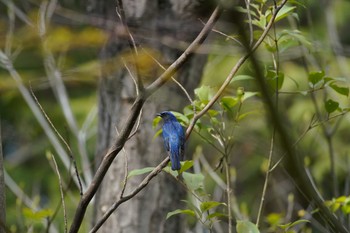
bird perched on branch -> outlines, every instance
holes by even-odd
[[[171,163],[171,169],[174,170],[180,170],[181,168],[180,160],[184,159],[183,158],[184,153],[185,135],[182,127],[175,117],[172,113],[168,111],[163,111],[165,112],[158,113],[157,116],[159,116],[163,119],[162,134],[166,150],[168,151]]]

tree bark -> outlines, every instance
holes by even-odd
[[[4,178],[3,155],[2,146],[1,127],[1,120],[0,122],[0,233],[5,233],[6,229],[6,211],[5,192],[5,183]]]
[[[126,170],[125,160],[129,171],[151,166],[155,166],[167,156],[160,138],[153,139],[157,129],[152,129],[152,122],[157,112],[164,110],[180,110],[189,103],[180,88],[170,81],[165,87],[158,91],[146,101],[140,120],[140,125],[136,134],[126,144],[123,152],[118,155],[109,170],[96,197],[94,215],[93,220],[99,219],[113,202],[119,198],[123,185]],[[147,49],[164,64],[170,64],[181,52],[174,43],[178,41],[190,42],[195,36],[202,26],[200,22],[190,15],[188,4],[186,9],[174,1],[167,0],[153,1],[141,1],[125,0],[123,2],[128,24],[137,44]],[[131,52],[127,42],[127,36],[115,29],[101,54],[102,64],[102,70],[99,89],[99,119],[98,142],[96,155],[98,159],[105,154],[122,125],[128,114],[136,94],[134,82],[129,72],[124,67],[123,62],[127,63],[135,76],[134,62],[131,66],[129,60]],[[180,216],[173,217],[166,221],[166,214],[170,211],[181,208],[181,200],[185,198],[185,192],[182,187],[175,179],[164,173],[155,178],[142,192],[123,205],[113,214],[98,232],[184,232],[184,222]],[[192,90],[198,85],[206,59],[204,55],[195,55],[177,74],[178,78],[187,90]],[[162,71],[155,62],[139,46],[139,55],[136,60],[137,69],[146,86]],[[99,1],[91,1],[90,8],[101,14],[108,12],[116,19],[116,13],[108,9],[115,9],[115,3],[108,6],[104,5]],[[125,195],[127,194],[142,181],[142,176],[136,176],[128,179]],[[165,45],[167,41],[171,44],[172,48]],[[192,157],[185,155],[186,160]]]

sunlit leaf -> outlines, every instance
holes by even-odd
[[[172,111],[172,112],[180,123],[182,123],[182,125],[187,125],[189,124],[189,120],[186,116],[181,113]]]
[[[195,216],[195,212],[193,210],[187,209],[177,209],[177,210],[170,212],[167,214],[166,219],[167,219],[175,215],[180,214],[186,214],[191,216]]]
[[[189,172],[184,172],[183,175],[184,180],[186,184],[191,190],[195,190],[202,189],[204,186],[203,182],[204,180],[204,175],[200,173],[196,174],[188,173]]]
[[[349,94],[349,88],[347,87],[341,87],[334,84],[330,84],[329,86],[335,91],[340,94],[346,96],[350,95]]]
[[[129,172],[128,177],[129,178],[133,176],[141,175],[147,173],[148,173],[154,170],[154,167],[144,167],[146,168],[136,169]]]
[[[249,98],[250,98],[259,94],[258,92],[245,92],[242,100],[244,101],[248,99]]]
[[[52,216],[53,212],[53,210],[49,209],[44,209],[36,211],[31,210],[33,209],[27,208],[23,208],[23,214],[27,219],[36,220],[34,221],[39,221],[45,218]]]
[[[208,215],[207,218],[208,219],[217,218],[224,217],[222,218],[227,218],[227,214],[219,213],[220,212],[215,212],[213,213]]]
[[[161,120],[161,117],[158,116],[154,118],[152,123],[152,127],[155,128],[156,128]]]
[[[281,223],[283,217],[282,214],[278,213],[270,213],[266,218],[268,223],[271,225],[276,225],[280,223]]]
[[[220,99],[220,103],[224,109],[224,110],[229,111],[231,111],[234,106],[238,103],[238,99],[236,97],[230,96],[225,96]]]
[[[162,129],[159,129],[155,134],[152,139],[153,140],[159,136],[162,132]]]
[[[194,91],[195,95],[199,98],[200,101],[205,102],[206,102],[213,98],[214,92],[213,88],[212,88],[208,86],[202,86],[200,87],[195,89]]]
[[[225,203],[213,201],[209,201],[207,202],[203,202],[200,204],[200,208],[202,212],[208,211],[208,210],[218,206],[221,205],[225,205]]]
[[[299,220],[298,220],[294,222],[288,223],[289,224],[277,225],[281,228],[284,229],[288,229],[299,224],[308,223],[311,221],[305,219],[301,219]]]
[[[293,10],[297,8],[294,6],[292,6],[284,5],[277,14],[276,19],[275,17],[275,22],[277,22],[282,19],[286,17],[291,14],[292,11],[295,11]]]
[[[191,168],[192,166],[193,168],[193,160],[187,160],[183,162],[181,162],[181,166],[180,173],[182,173],[187,170]]]
[[[256,225],[253,223],[249,221],[243,221],[237,220],[237,222],[236,229],[237,233],[259,233],[259,231]]]
[[[252,80],[255,78],[249,75],[241,74],[242,75],[237,75],[234,77],[233,78],[230,83],[236,82],[239,81]]]

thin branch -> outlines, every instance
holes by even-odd
[[[135,61],[136,77],[137,82],[136,83],[136,88],[139,92],[143,91],[144,88],[140,73],[138,69],[138,65],[136,61],[137,61],[136,57],[138,56],[138,52],[136,43],[130,31],[126,22],[125,12],[124,11],[123,4],[122,0],[117,0],[117,3],[116,12],[122,24],[123,28],[127,34],[128,36],[128,41],[130,48],[132,51],[133,60]]]
[[[91,183],[78,204],[69,232],[74,233],[78,232],[89,204],[96,192],[114,159],[122,149],[125,143],[128,139],[131,131],[137,120],[139,114],[147,98],[151,95],[171,77],[190,57],[205,39],[210,32],[210,30],[216,22],[221,12],[221,8],[217,7],[205,26],[196,38],[180,57],[152,84],[147,88],[146,93],[142,92],[136,98],[132,107],[128,118],[124,124],[124,127],[120,133],[120,134],[108,152],[104,157],[93,178]],[[156,173],[152,172],[153,176],[150,176],[142,188],[147,185],[150,180],[161,171],[155,171]],[[170,159],[167,156],[160,165],[166,166]],[[125,201],[129,200],[133,196],[126,196],[121,200]]]
[[[79,185],[80,195],[84,194],[83,193],[82,183],[80,178],[77,166],[76,161],[73,155],[73,153],[69,145],[58,131],[46,113],[39,102],[32,89],[30,85],[30,90],[33,97],[37,105],[40,109],[42,113],[45,117],[47,121],[50,125],[56,134],[64,144],[66,147],[69,153],[68,153],[71,160],[72,160],[74,168]]]
[[[268,160],[268,165],[266,173],[265,178],[261,199],[257,216],[256,225],[259,229],[260,219],[264,205],[265,197],[269,180],[270,174],[272,172],[271,168],[272,164],[272,159],[274,151],[274,142],[276,134],[276,129],[274,125],[271,139],[270,144],[270,150]],[[275,89],[275,101],[276,111],[278,111],[278,102],[279,92],[278,88],[279,78],[279,49],[277,36],[276,31],[276,26],[277,25],[273,24],[273,38],[275,45],[276,50],[275,55],[273,52],[272,54],[273,62],[276,74]]]
[[[64,194],[62,181],[60,173],[58,167],[57,163],[53,154],[50,153],[50,157],[51,157],[54,164],[55,170],[57,174],[59,182],[59,186],[61,199],[63,209],[64,225],[64,232],[67,233],[68,229],[68,223],[67,218],[66,207],[64,198]]]
[[[44,58],[44,65],[48,80],[58,102],[69,127],[72,132],[77,139],[78,143],[78,148],[81,159],[83,170],[82,169],[85,182],[88,183],[92,180],[92,172],[86,149],[86,142],[83,137],[79,137],[79,131],[77,123],[71,107],[69,101],[68,95],[62,76],[61,72],[57,66],[55,59],[48,45],[46,38],[47,29],[55,8],[57,4],[57,0],[50,0],[50,2],[44,1],[40,6],[39,16],[39,20],[38,24],[40,28],[39,33],[42,43],[43,52]]]
[[[268,160],[268,167],[266,172],[265,179],[263,187],[262,194],[259,207],[258,213],[257,215],[256,226],[259,228],[261,213],[262,215],[262,210],[264,205],[267,188],[270,174],[272,171],[271,167],[272,165],[272,159],[274,148],[274,142],[276,130],[274,128],[273,131],[270,143],[270,150]]]
[[[213,27],[212,31],[227,38],[228,39],[235,41],[235,42],[241,46],[243,46],[243,44],[237,39],[232,36],[225,34],[225,33],[218,30],[214,28]],[[199,19],[202,24],[204,25],[205,23],[200,19]]]
[[[232,233],[232,219],[231,202],[231,187],[230,170],[228,156],[227,154],[225,157],[224,165],[225,164],[226,183],[226,187],[227,201],[228,221],[228,232],[231,233]]]
[[[172,75],[171,77],[172,81],[174,81],[181,89],[185,94],[187,97],[189,101],[193,107],[193,110],[195,114],[196,110],[193,99],[191,97],[187,91],[180,82],[178,82]],[[165,71],[166,69],[158,60],[143,48],[141,49],[150,57],[151,57],[152,60],[157,63],[157,65],[163,69]]]
[[[5,68],[9,73],[14,80],[22,96],[26,102],[39,124],[40,124],[49,140],[59,156],[66,169],[70,171],[70,159],[65,150],[59,141],[51,127],[43,115],[40,109],[31,95],[30,92],[24,84],[21,77],[13,66],[11,61],[5,53],[0,50],[0,62]],[[77,177],[73,176],[75,184],[80,187]],[[83,186],[84,188],[84,183]]]
[[[210,32],[221,14],[222,8],[221,6],[217,6],[216,8],[199,34],[177,60],[172,63],[161,76],[157,78],[154,82],[147,87],[146,90],[145,96],[149,96],[156,91],[156,90],[167,82],[171,76],[175,74],[176,72],[184,63],[189,57],[191,55],[195,52],[204,41]]]
[[[103,224],[114,211],[123,203],[134,197],[136,195],[145,187],[146,187],[151,180],[161,172],[164,167],[166,167],[170,159],[168,157],[162,161],[151,173],[149,173],[139,185],[138,187],[134,189],[131,193],[121,198],[111,206],[97,223],[90,231],[90,233],[92,233],[97,232],[97,231]]]

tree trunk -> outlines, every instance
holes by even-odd
[[[0,233],[5,233],[6,228],[6,211],[5,192],[5,183],[4,178],[3,155],[2,146],[1,127],[1,120],[0,122]]]
[[[174,43],[180,41],[190,42],[195,36],[202,26],[198,19],[187,17],[184,13],[184,8],[176,5],[176,1],[165,0],[155,1],[142,1],[124,0],[123,3],[131,33],[135,38],[137,44],[141,45],[136,63],[145,85],[149,84],[162,71],[149,56],[149,52],[164,64],[170,64],[181,52]],[[99,219],[113,202],[119,198],[123,185],[126,169],[126,160],[129,171],[146,167],[158,165],[167,155],[160,137],[153,139],[157,129],[152,129],[152,122],[156,113],[165,110],[180,110],[189,103],[181,89],[170,81],[166,86],[156,92],[144,105],[138,131],[126,144],[123,152],[118,155],[109,170],[97,194],[94,220]],[[111,35],[109,40],[102,52],[102,72],[99,89],[99,119],[98,142],[96,156],[100,158],[105,154],[127,117],[136,94],[133,80],[123,63],[127,63],[132,71],[136,70],[130,64],[130,49],[127,42],[127,36],[118,33],[117,28]],[[170,211],[181,208],[181,200],[185,198],[185,190],[169,174],[161,173],[139,194],[118,208],[110,217],[99,232],[184,232],[184,223],[179,216],[173,217],[166,221],[166,214]],[[204,55],[196,55],[177,73],[178,79],[187,90],[192,90],[198,85],[206,59]],[[136,176],[128,179],[125,195],[127,194],[139,184],[144,176]],[[115,3],[103,7],[99,1],[92,1],[95,11],[101,14],[111,9],[115,9]],[[168,43],[174,47],[170,48],[163,44]],[[116,20],[116,12],[110,12]],[[185,155],[185,159],[192,159],[189,155]],[[141,48],[147,48],[147,53]],[[137,75],[133,72],[133,76]]]

